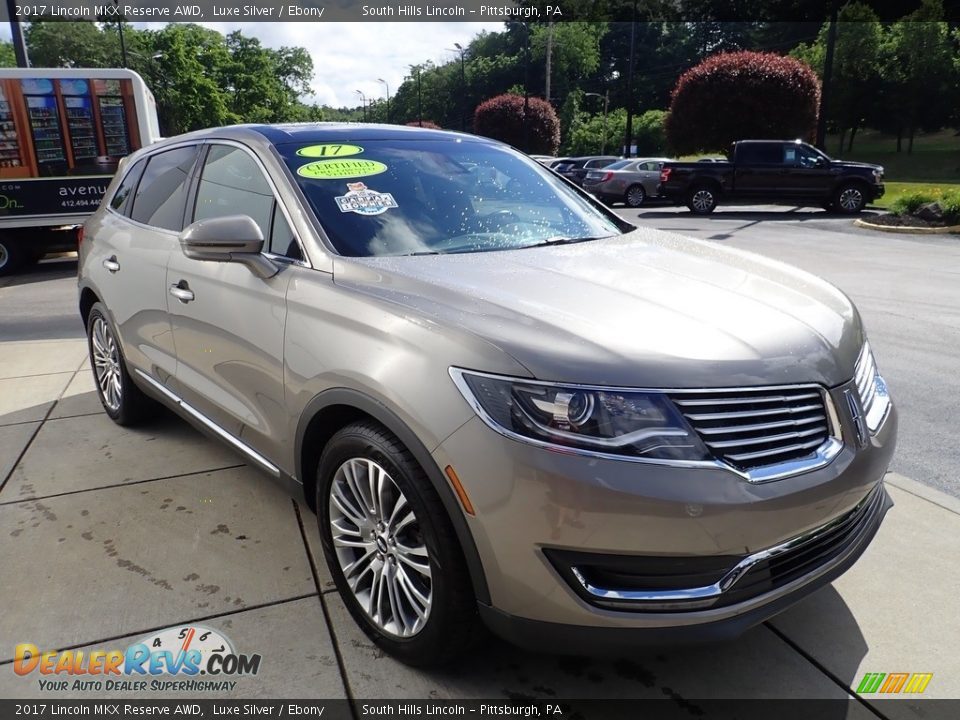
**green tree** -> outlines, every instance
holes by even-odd
[[[16,67],[16,56],[12,42],[0,41],[0,67]]]
[[[908,138],[908,154],[912,152],[915,133],[919,130],[934,130],[943,127],[957,112],[952,103],[943,101],[953,96],[956,58],[951,43],[949,25],[943,21],[943,6],[941,0],[923,0],[921,7],[898,22],[893,23],[882,49],[886,95],[890,100],[886,105],[882,128],[896,130],[898,137],[898,152],[905,131]]]
[[[844,149],[844,139],[849,129],[850,133],[846,151],[852,150],[856,133],[874,114],[880,98],[878,91],[881,80],[880,54],[883,41],[883,28],[876,13],[865,3],[855,2],[845,6],[839,14],[827,120],[840,132],[840,154]],[[810,44],[801,44],[790,53],[811,66],[822,79],[830,24],[825,24],[821,29],[816,41]]]
[[[105,41],[104,33],[99,25],[91,21],[48,21],[46,22],[32,22],[27,25],[24,33],[31,63],[34,67],[108,67],[116,63],[109,62],[112,58],[111,49]]]
[[[605,153],[618,154],[617,150],[622,144],[626,126],[626,111],[623,107],[608,112],[605,124],[602,112],[597,114],[579,113],[571,126],[568,139],[565,145],[566,151],[572,156],[591,155]]]

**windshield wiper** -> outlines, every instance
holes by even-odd
[[[564,245],[573,244],[596,240],[603,239],[610,236],[591,237],[573,238],[571,237],[555,236],[533,244],[521,247],[526,248],[537,247],[551,245]]]

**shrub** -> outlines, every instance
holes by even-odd
[[[682,75],[672,93],[670,110],[666,122],[667,139],[672,150],[680,155],[700,152],[725,151],[731,142],[743,139],[814,139],[820,95],[819,81],[811,68],[799,60],[774,54],[744,51],[718,54],[710,57]]]
[[[407,126],[428,128],[429,129],[442,129],[439,125],[432,121],[424,119],[426,120],[418,121],[416,120],[406,123]]]
[[[915,193],[905,194],[892,203],[890,208],[892,213],[898,215],[913,214],[922,206],[938,200],[933,194],[925,192],[913,192]]]
[[[524,97],[516,94],[503,94],[490,99],[482,103],[476,108],[473,121],[474,130],[477,134],[500,140],[530,153],[555,155],[560,143],[560,127],[559,120],[552,106],[544,100],[534,97],[529,98],[528,136],[526,146],[524,142]]]
[[[948,224],[960,224],[960,192],[955,192],[944,196],[940,202],[944,212],[944,217]]]
[[[665,154],[667,146],[665,124],[667,112],[660,110],[648,110],[634,120],[633,129],[637,155],[660,155]]]

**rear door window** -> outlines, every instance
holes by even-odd
[[[182,230],[189,177],[198,153],[198,146],[192,145],[155,154],[149,157],[134,198],[131,218],[145,224],[169,230],[178,231]]]
[[[778,143],[749,143],[751,144],[741,145],[738,150],[738,159],[740,163],[747,164],[783,164],[783,145]]]
[[[147,163],[147,159],[141,159],[133,165],[123,178],[116,192],[110,200],[110,207],[115,211],[125,216],[129,216],[129,212],[132,206],[133,193],[142,174]]]

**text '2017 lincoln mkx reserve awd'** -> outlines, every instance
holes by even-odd
[[[407,663],[437,663],[464,651],[485,626],[514,643],[563,651],[733,637],[838,576],[865,551],[890,503],[881,481],[895,449],[897,418],[856,309],[843,293],[816,277],[750,253],[630,225],[571,184],[504,144],[463,134],[394,126],[314,124],[213,129],[168,139],[126,159],[80,241],[79,299],[100,397],[107,413],[121,425],[141,420],[158,401],[222,440],[306,499],[316,509],[326,562],[354,619],[375,642]]]

